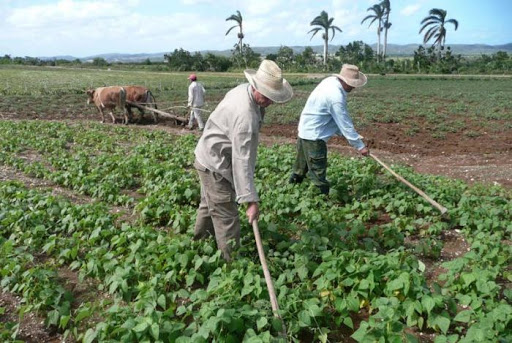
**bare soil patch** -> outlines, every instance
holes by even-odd
[[[4,292],[0,290],[0,307],[5,307],[5,313],[0,316],[0,322],[5,323],[19,323],[19,330],[16,339],[20,340],[27,343],[51,343],[66,342],[60,334],[50,328],[47,328],[44,322],[44,318],[33,312],[26,313],[21,321],[19,320],[18,309],[22,306],[21,302],[21,298],[8,292]]]
[[[420,132],[411,137],[407,133],[407,128],[398,123],[390,124],[374,123],[371,128],[364,128],[359,131],[372,152],[387,162],[398,163],[409,166],[419,173],[435,175],[441,175],[451,178],[463,180],[469,184],[482,183],[493,185],[499,184],[508,189],[512,188],[512,134],[508,131],[483,134],[472,138],[462,134],[448,134],[442,139],[433,138],[428,132]],[[268,144],[285,142],[290,143],[295,142],[297,135],[297,125],[293,124],[267,125],[262,129],[263,141]],[[342,155],[355,156],[359,154],[349,145],[343,137],[333,137],[329,142],[329,148],[336,150]],[[478,131],[477,127],[468,127],[467,131]]]

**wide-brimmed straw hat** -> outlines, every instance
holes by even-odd
[[[364,86],[367,82],[367,78],[366,75],[359,71],[359,69],[357,66],[348,64],[343,64],[341,70],[339,74],[332,74],[342,80],[350,86],[355,88]]]
[[[276,103],[283,103],[289,101],[293,95],[293,91],[291,86],[282,76],[281,70],[277,64],[270,60],[263,60],[260,65],[257,71],[250,69],[245,70],[244,73],[250,84],[259,92],[271,100]]]

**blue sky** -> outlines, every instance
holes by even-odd
[[[369,44],[377,42],[376,27],[359,24],[368,13],[366,9],[380,0],[345,0],[327,1],[305,0],[261,0],[257,1],[217,0],[30,0],[0,0],[0,56],[7,54],[13,56],[50,56],[69,55],[81,57],[105,53],[147,53],[170,52],[179,47],[189,51],[231,49],[237,40],[235,29],[226,37],[225,32],[235,23],[224,20],[238,10],[242,13],[245,37],[244,41],[253,47],[264,46],[322,45],[321,35],[317,34],[313,39],[307,33],[311,28],[310,21],[324,10],[334,19],[333,24],[343,29],[342,33],[338,32],[330,44],[345,45],[357,39]],[[420,23],[432,7],[447,10],[447,17],[459,20],[459,27],[457,31],[449,24],[446,44],[504,44],[512,42],[512,0],[488,0],[484,1],[458,0],[391,0],[391,28],[388,35],[388,43],[399,44],[422,44],[422,35],[418,34]]]

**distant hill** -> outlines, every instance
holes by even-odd
[[[134,62],[141,62],[148,59],[153,62],[162,62],[165,54],[173,51],[166,52],[129,54],[114,53],[95,55],[81,58],[77,58],[83,61],[91,61],[95,58],[102,58],[111,63],[121,62],[125,63]],[[457,44],[447,45],[452,49],[453,53],[465,56],[477,56],[483,54],[491,55],[499,51],[504,51],[512,55],[512,43],[501,45],[469,44]],[[414,51],[418,49],[419,44],[408,44],[404,45],[392,44],[388,44],[387,49],[387,57],[405,57],[414,55]],[[272,46],[270,47],[252,47],[254,51],[264,56],[269,54],[278,52],[280,46]],[[207,53],[211,53],[216,55],[227,56],[231,55],[231,50],[204,50],[199,51],[203,56]],[[39,58],[47,60],[56,59],[74,60],[78,57],[70,56],[57,56],[53,57],[41,57]],[[289,46],[297,53],[302,53],[307,46]],[[323,45],[310,46],[316,53],[323,54]],[[328,50],[332,53],[338,50],[341,45],[330,45]],[[376,51],[376,44],[372,44],[372,48]]]

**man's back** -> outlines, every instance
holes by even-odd
[[[189,85],[188,92],[188,105],[191,106],[196,107],[200,107],[204,105],[204,98],[205,90],[202,84],[196,81],[194,81]]]

